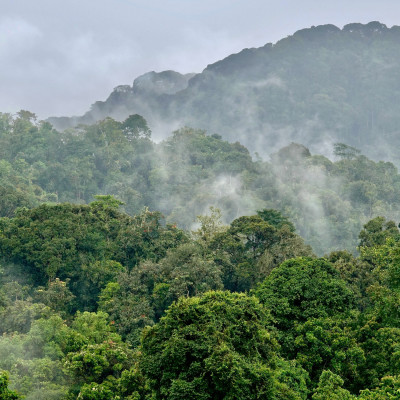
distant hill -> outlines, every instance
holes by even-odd
[[[202,73],[183,75],[173,71],[151,72],[136,79],[132,86],[117,86],[105,102],[96,102],[84,116],[68,118],[49,118],[50,122],[60,129],[81,123],[89,124],[109,116],[121,120],[134,113],[144,115],[157,138],[168,135],[172,127],[187,125],[220,134],[225,139],[233,141],[238,140],[252,151],[256,151],[262,155],[268,155],[293,141],[304,144],[313,151],[328,154],[334,142],[343,142],[361,149],[363,153],[375,159],[391,160],[400,165],[400,158],[397,149],[400,144],[400,26],[390,28],[378,22],[371,22],[365,25],[356,23],[347,25],[341,29],[332,25],[322,25],[302,30],[273,44],[269,43],[259,48],[246,49],[208,66]]]
[[[135,79],[132,86],[126,85],[121,85],[117,86],[105,101],[98,101],[93,104],[88,112],[82,116],[66,117],[52,117],[48,119],[55,127],[62,130],[80,124],[91,124],[108,117],[112,117],[118,120],[123,120],[132,114],[151,115],[159,110],[163,103],[167,103],[172,95],[187,88],[189,79],[196,74],[190,73],[184,75],[174,71],[165,71],[158,73],[151,71]]]

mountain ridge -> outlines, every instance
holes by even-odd
[[[374,21],[367,24],[354,23],[345,25],[342,29],[330,24],[316,26],[300,30],[274,44],[270,43],[258,48],[248,48],[209,65],[200,73],[185,75],[173,71],[151,72],[136,78],[133,85],[117,86],[105,102],[96,102],[84,116],[70,119],[65,117],[48,119],[55,127],[61,129],[81,123],[92,123],[108,116],[121,120],[134,113],[144,116],[157,136],[163,138],[173,129],[186,125],[218,133],[227,140],[238,140],[251,150],[266,155],[293,141],[302,143],[313,150],[327,154],[334,142],[344,142],[362,149],[364,153],[375,159],[385,159],[399,163],[398,157],[390,148],[400,142],[397,128],[400,124],[400,114],[396,104],[400,104],[400,82],[397,71],[400,64],[400,27],[394,26],[390,28],[380,22]],[[141,91],[139,83],[147,80],[152,82],[150,90]],[[161,80],[161,86],[154,83]]]

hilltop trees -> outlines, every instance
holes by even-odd
[[[321,255],[332,250],[351,249],[357,245],[358,234],[365,222],[378,215],[386,215],[392,219],[398,219],[400,212],[397,201],[400,191],[398,171],[393,164],[386,162],[374,162],[340,142],[341,159],[334,162],[323,156],[313,155],[305,146],[293,143],[276,152],[271,158],[271,162],[264,162],[260,158],[253,160],[248,150],[239,143],[228,143],[217,134],[208,134],[204,131],[188,127],[177,130],[159,144],[150,140],[151,133],[146,121],[140,115],[133,115],[122,122],[109,118],[91,125],[84,125],[58,133],[48,122],[38,121],[26,111],[14,117],[1,113],[0,124],[0,216],[13,217],[18,207],[34,207],[42,203],[52,204],[60,202],[90,203],[96,194],[113,195],[125,204],[120,208],[132,215],[138,213],[145,207],[162,212],[168,222],[178,223],[180,227],[189,230],[196,216],[212,205],[222,210],[225,224],[241,216],[254,214],[256,210],[278,209],[291,220],[297,231],[312,246],[315,253]],[[274,225],[274,216],[265,214],[266,222]]]
[[[250,289],[265,278],[273,268],[285,259],[303,255],[307,256],[312,254],[311,248],[305,244],[296,234],[292,232],[293,225],[284,223],[285,219],[279,212],[274,213],[276,218],[279,214],[279,222],[271,221],[274,225],[263,219],[261,215],[266,215],[271,211],[263,210],[256,215],[239,217],[233,221],[227,230],[216,234],[210,244],[210,248],[215,252],[215,259],[222,267],[224,284],[227,289],[235,291],[242,291]],[[295,242],[297,246],[291,246]]]

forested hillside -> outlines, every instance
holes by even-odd
[[[328,155],[334,142],[342,142],[360,148],[369,158],[400,163],[397,149],[399,145],[399,111],[400,29],[397,25],[390,28],[378,22],[372,22],[365,25],[356,23],[347,25],[341,29],[332,25],[324,25],[302,30],[273,44],[269,43],[260,48],[245,49],[209,66],[201,73],[194,75],[182,75],[172,71],[157,73],[151,72],[136,79],[133,85],[118,86],[106,101],[95,103],[83,117],[49,119],[56,127],[63,128],[81,123],[90,124],[109,116],[122,121],[132,114],[142,114],[153,127],[157,137],[168,137],[171,126],[178,127],[186,125],[207,130],[212,133],[218,132],[225,139],[233,142],[238,140],[252,152],[256,151],[266,156],[293,141],[309,147],[312,152]]]
[[[373,22],[343,26],[324,25],[302,30],[273,44],[244,50],[206,67],[202,73],[150,72],[114,89],[106,101],[97,101],[84,116],[38,119],[33,112],[0,113],[0,400],[400,400],[400,153],[400,27]],[[121,45],[98,59],[95,40],[76,24],[81,38],[66,45],[74,61],[71,76],[86,62],[75,56],[89,50],[89,56],[114,68],[115,57],[126,57],[132,52]],[[12,51],[29,36],[41,37],[54,32],[54,49],[40,49],[37,67],[50,62],[45,53],[54,51],[60,40],[53,25],[43,31],[15,16],[3,25],[8,45],[10,27],[19,26],[19,32],[10,34]],[[110,36],[104,29],[107,44],[123,37],[118,30]],[[97,13],[99,27],[104,28],[101,11]],[[30,53],[38,50],[27,41]]]
[[[2,113],[0,120],[0,216],[12,217],[18,207],[32,207],[44,203],[68,202],[82,204],[91,202],[96,194],[113,195],[124,203],[122,209],[131,215],[141,212],[144,207],[161,212],[168,222],[184,229],[192,229],[197,215],[206,214],[210,206],[220,208],[225,224],[243,215],[250,215],[263,208],[279,210],[293,221],[298,233],[312,246],[317,255],[322,255],[333,250],[347,249],[353,253],[358,243],[358,233],[367,221],[378,216],[383,216],[396,221],[400,220],[400,174],[392,163],[372,161],[351,146],[338,143],[333,146],[336,162],[320,155],[314,155],[303,145],[291,143],[272,155],[270,162],[252,158],[248,150],[238,142],[228,143],[215,134],[209,135],[204,131],[187,128],[180,129],[158,144],[151,141],[151,132],[145,120],[140,115],[134,115],[121,122],[108,118],[95,124],[58,132],[49,123],[36,121],[34,115],[24,110],[14,117]]]
[[[59,130],[27,111],[0,116],[0,399],[53,400],[256,400],[378,400],[399,398],[400,382],[400,271],[400,203],[400,179],[396,149],[398,114],[396,103],[398,29],[372,23],[365,26],[352,24],[341,30],[332,26],[315,27],[260,49],[246,50],[209,67],[201,74],[151,73],[135,81],[134,87],[119,87],[105,103],[97,103],[76,127]],[[180,128],[163,133],[163,140],[154,141],[152,130],[177,124]],[[53,121],[66,127],[71,120]]]
[[[291,221],[275,209],[263,209],[250,216],[241,216],[225,226],[220,219],[220,210],[212,208],[208,215],[198,216],[199,228],[190,232],[165,223],[160,213],[145,209],[132,217],[120,211],[121,202],[111,196],[101,195],[88,205],[44,204],[32,209],[19,208],[12,217],[0,218],[0,395],[2,399],[60,399],[107,400],[130,399],[247,399],[306,400],[357,399],[364,400],[397,398],[400,385],[398,351],[400,344],[399,309],[399,267],[400,233],[394,222],[378,217],[367,223],[360,233],[360,256],[355,257],[348,251],[336,251],[319,259],[297,234]]]
[[[392,163],[371,161],[354,147],[338,142],[333,146],[336,162],[312,153],[303,145],[292,143],[272,154],[270,162],[254,159],[242,144],[223,141],[221,136],[186,127],[180,129],[158,144],[151,140],[151,130],[142,116],[132,115],[122,122],[108,118],[94,124],[58,132],[47,122],[39,121],[27,110],[14,115],[1,114],[0,141],[0,399],[52,400],[189,399],[363,400],[397,398],[400,386],[398,350],[400,346],[399,283],[400,232],[395,221],[399,221],[400,175]]]

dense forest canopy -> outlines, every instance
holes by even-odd
[[[400,232],[393,222],[378,216],[366,224],[360,234],[360,257],[345,251],[333,252],[319,259],[295,232],[293,224],[277,210],[264,209],[251,216],[241,216],[225,226],[220,220],[221,212],[214,207],[208,215],[200,216],[198,230],[187,232],[162,222],[161,214],[146,209],[132,217],[119,210],[120,202],[111,196],[98,196],[88,205],[58,204],[19,209],[14,216],[0,219],[1,274],[0,279],[0,370],[0,392],[4,399],[18,399],[21,392],[28,399],[297,399],[332,399],[332,392],[339,399],[373,399],[396,398],[399,385],[398,348],[400,344],[400,330],[398,308]]]
[[[208,67],[200,74],[150,73],[135,80],[133,87],[119,85],[106,102],[99,102],[82,118],[51,119],[61,130],[23,109],[15,115],[0,113],[0,399],[53,400],[382,400],[400,398],[400,177],[397,166],[399,30],[376,22],[349,25],[341,30],[331,25],[310,28],[259,49],[247,49]],[[158,141],[153,140],[151,127],[181,124]],[[387,148],[384,159],[394,161],[377,161]]]
[[[400,386],[398,352],[400,347],[399,282],[400,233],[395,221],[399,220],[400,175],[393,163],[371,161],[358,148],[339,142],[334,145],[335,161],[312,153],[302,144],[291,143],[272,154],[269,162],[253,158],[243,144],[224,141],[221,136],[185,126],[158,144],[152,141],[147,120],[136,114],[121,122],[111,118],[59,132],[48,122],[39,121],[27,110],[14,115],[0,114],[0,335],[0,397],[17,400],[23,394],[27,400],[210,399],[377,399],[396,398]]]
[[[23,110],[18,115],[0,114],[0,127],[0,216],[12,217],[18,207],[30,207],[45,203],[70,202],[78,204],[91,203],[97,194],[114,195],[124,203],[123,210],[132,215],[140,213],[144,207],[161,212],[168,223],[175,224],[184,229],[192,229],[197,215],[206,214],[209,207],[214,206],[221,210],[224,223],[228,223],[242,215],[250,215],[263,208],[279,210],[293,222],[298,232],[318,255],[322,255],[330,251],[347,249],[354,252],[358,242],[358,234],[367,220],[380,216],[396,221],[400,220],[400,176],[396,167],[390,162],[375,162],[362,155],[358,149],[342,143],[336,143],[334,149],[336,162],[320,155],[314,155],[303,145],[291,143],[272,154],[270,162],[252,158],[248,150],[238,142],[229,143],[216,134],[209,135],[204,131],[186,127],[175,131],[164,141],[156,143],[151,140],[151,131],[144,117],[133,115],[121,122],[108,118],[95,124],[59,132],[47,122],[37,121],[32,113]]]

